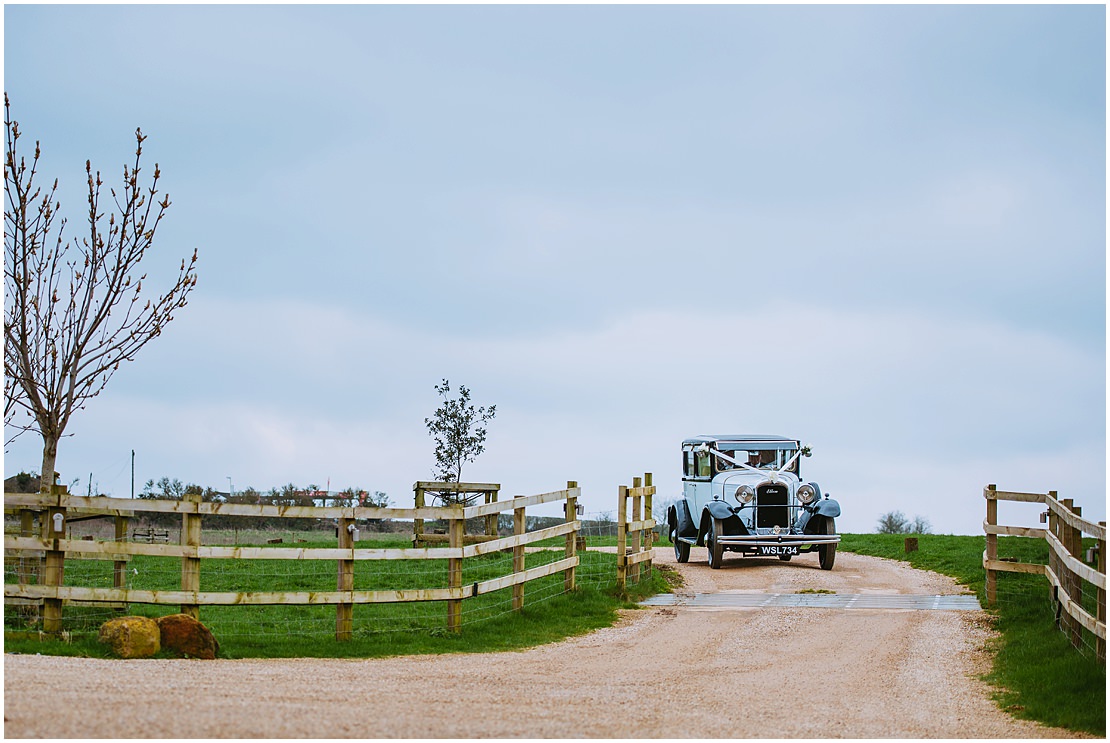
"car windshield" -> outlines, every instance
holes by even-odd
[[[719,449],[725,454],[737,461],[751,467],[762,470],[779,470],[797,453],[797,448],[751,448],[743,449]],[[722,471],[740,468],[720,459],[718,469]],[[791,466],[789,471],[796,471],[797,461]]]

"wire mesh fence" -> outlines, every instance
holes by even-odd
[[[200,572],[199,592],[335,592],[338,566],[335,559],[204,559]],[[263,641],[268,637],[326,637],[336,635],[335,605],[212,605],[199,607],[199,617],[218,637]],[[134,591],[176,591],[182,583],[181,557],[143,554],[111,555],[88,559],[81,553],[67,556],[59,585]],[[576,537],[576,585],[585,590],[604,591],[616,588],[616,525],[609,513],[580,514],[581,530]],[[354,591],[391,591],[437,589],[447,586],[448,559],[359,559],[354,562]],[[444,632],[445,601],[403,601],[390,603],[354,604],[351,631],[354,638],[386,632]],[[329,522],[306,528],[252,530],[248,528],[202,530],[201,545],[208,546],[335,548],[337,542],[335,526]],[[66,600],[61,620],[62,632],[94,632],[106,620],[129,613],[156,617],[180,612],[180,606],[115,602],[86,603]],[[461,625],[474,625],[507,615],[515,609],[511,586],[461,601]],[[511,548],[462,560],[462,584],[469,585],[515,572]],[[5,550],[5,584],[41,584],[42,553]],[[41,630],[41,600],[5,599],[5,630]],[[523,588],[525,606],[533,607],[567,593],[563,571],[529,581]],[[566,558],[566,537],[554,537],[526,547],[523,566],[528,571]],[[114,542],[117,532],[110,519],[75,521],[68,525],[67,539]],[[182,528],[166,524],[152,526],[136,520],[127,528],[126,541],[142,541],[154,532],[168,545],[182,545]],[[403,549],[412,547],[412,532],[364,532],[357,549]],[[565,516],[529,516],[526,534],[550,527],[553,521],[564,522]],[[17,518],[5,518],[6,535],[22,533]],[[511,518],[498,524],[511,535]],[[404,521],[392,525],[404,529]]]

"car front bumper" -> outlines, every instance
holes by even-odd
[[[817,535],[797,534],[762,535],[756,534],[746,535],[721,535],[715,538],[724,547],[752,547],[793,545],[801,547],[806,546],[836,544],[840,543],[840,535],[834,534],[821,534]]]

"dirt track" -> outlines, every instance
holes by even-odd
[[[989,633],[985,613],[962,611],[840,610],[810,608],[727,609],[658,608],[631,612],[617,626],[582,637],[521,652],[363,660],[117,661],[5,655],[5,737],[332,738],[336,737],[711,738],[883,738],[888,737],[971,738],[1075,737],[1066,731],[1011,719],[991,702],[988,687],[973,678],[987,667],[981,648]],[[723,570],[709,570],[703,549],[694,548],[690,565],[680,566],[690,592],[747,591],[790,593],[809,588],[851,593],[960,594],[952,580],[889,561],[841,553],[832,572],[818,570],[815,555],[789,562],[728,557]],[[656,549],[657,560],[674,564],[670,549]]]

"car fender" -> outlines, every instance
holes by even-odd
[[[712,517],[723,521],[733,516],[733,511],[724,501],[712,501],[706,505],[706,509],[712,516]]]
[[[698,530],[690,515],[688,505],[685,500],[680,500],[672,507],[668,517],[668,521],[671,528],[677,532],[678,536],[689,538],[697,536]]]
[[[704,539],[709,529],[710,519],[716,519],[722,522],[721,527],[724,534],[732,536],[739,535],[745,535],[749,533],[743,522],[724,501],[711,501],[703,511],[699,528],[697,542],[699,546],[704,545]]]
[[[813,514],[833,518],[837,517],[841,515],[841,508],[838,501],[826,498],[817,502],[813,507]]]

